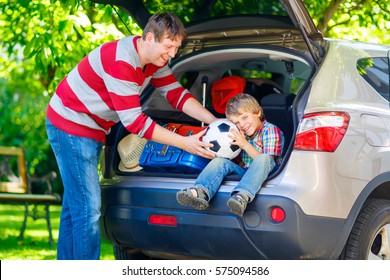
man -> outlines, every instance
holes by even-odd
[[[185,28],[174,14],[167,12],[153,15],[144,30],[142,37],[132,36],[104,44],[95,49],[79,63],[59,85],[47,108],[47,129],[48,137],[56,157],[64,187],[64,191],[57,252],[57,259],[100,259],[100,234],[99,223],[101,199],[97,167],[99,157],[106,135],[114,124],[121,121],[129,132],[165,144],[176,146],[194,154],[213,159],[213,154],[205,148],[212,146],[198,140],[205,132],[189,137],[180,136],[160,126],[147,116],[142,113],[139,96],[143,89],[150,83],[162,92],[171,105],[201,122],[210,123],[217,119],[209,112],[185,89],[177,82],[167,65],[169,59],[175,56],[182,41],[187,35]]]

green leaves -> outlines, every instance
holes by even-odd
[[[318,28],[322,32],[324,36],[345,39],[352,39],[369,42],[390,44],[390,35],[387,30],[390,28],[390,0],[320,0],[316,1],[312,0],[303,0],[311,15],[318,24]]]
[[[113,12],[111,7],[92,4],[88,1],[21,0],[17,1],[0,0],[0,100],[0,145],[13,145],[25,147],[30,173],[45,173],[57,167],[47,140],[45,125],[46,110],[50,97],[54,92],[57,85],[78,62],[90,51],[102,43],[120,38],[125,35],[115,27],[112,21]]]

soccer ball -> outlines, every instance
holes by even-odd
[[[218,157],[232,159],[238,156],[242,149],[238,146],[229,144],[234,140],[228,137],[230,128],[237,129],[236,125],[227,119],[220,119],[208,125],[206,134],[203,137],[203,142],[211,143],[215,146],[207,149],[214,153]]]

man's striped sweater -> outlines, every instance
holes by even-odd
[[[137,43],[138,36],[131,36],[113,42],[105,43],[88,54],[64,79],[57,88],[56,92],[51,99],[47,109],[47,116],[53,125],[66,132],[73,135],[90,138],[104,142],[105,136],[114,124],[121,121],[127,130],[147,139],[151,138],[155,123],[152,119],[142,113],[139,96],[143,89],[150,83],[159,90],[174,108],[181,110],[187,99],[193,96],[178,83],[168,66],[161,67],[151,64],[142,69],[137,53]]]

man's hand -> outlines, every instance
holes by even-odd
[[[205,134],[207,130],[205,129],[196,134],[189,136],[183,136],[179,135],[156,124],[151,140],[164,144],[169,145],[175,146],[186,151],[190,153],[210,159],[214,158],[215,156],[213,152],[206,150],[207,147],[213,147],[213,145],[209,143],[203,142],[199,139]]]
[[[190,153],[210,159],[214,159],[215,155],[214,153],[206,149],[208,147],[213,147],[213,144],[204,142],[200,140],[199,139],[205,134],[207,130],[205,129],[198,133],[190,136],[184,137],[184,150]]]

